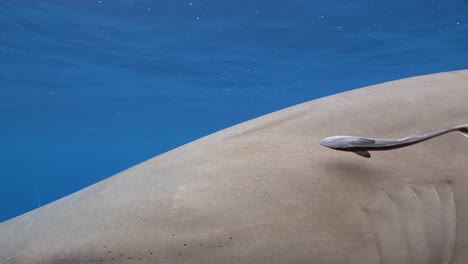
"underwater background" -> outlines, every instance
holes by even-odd
[[[360,0],[131,0],[1,0],[0,8],[0,222],[48,203],[83,188],[154,156],[226,127],[302,102],[368,85],[416,75],[468,68],[468,3],[463,0],[396,0],[392,1]]]

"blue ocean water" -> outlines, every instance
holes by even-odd
[[[468,68],[468,2],[461,0],[404,0],[387,1],[365,0],[248,0],[225,1],[219,0],[12,0],[0,2],[0,96],[0,222],[65,196],[149,158],[208,134],[246,120],[292,105],[328,95],[377,83],[415,75]]]

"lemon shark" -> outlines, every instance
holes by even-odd
[[[215,133],[158,156],[66,197],[0,224],[0,264],[132,263],[234,263],[403,264],[457,264],[468,263],[468,175],[468,139],[451,133],[409,147],[374,153],[372,160],[328,150],[319,144],[322,139],[335,134],[354,135],[358,134],[378,138],[393,138],[468,123],[468,70],[414,77],[371,86],[315,100],[278,111]]]

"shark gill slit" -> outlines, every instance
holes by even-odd
[[[379,240],[376,228],[376,226],[370,214],[369,213],[368,209],[363,206],[362,205],[362,210],[364,213],[370,228],[371,232],[372,239],[376,247],[376,248],[378,255],[379,260],[379,264],[383,264],[383,260],[382,249],[381,241]]]

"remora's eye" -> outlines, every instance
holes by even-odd
[[[371,139],[365,138],[356,138],[356,143],[366,145],[374,144],[375,142],[376,141]]]

